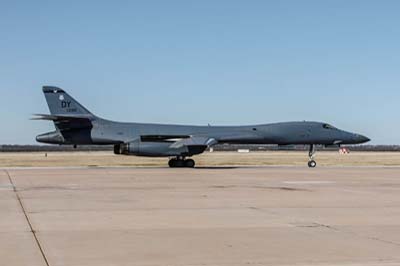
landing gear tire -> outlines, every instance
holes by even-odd
[[[168,163],[169,167],[174,168],[172,167],[176,167],[176,165],[177,159],[170,159]]]
[[[316,161],[312,160],[308,162],[308,167],[313,168],[315,168],[317,164]]]
[[[195,165],[195,161],[191,159],[183,160],[185,159],[180,159],[172,158],[174,159],[170,159],[168,163],[169,167],[173,168],[178,167],[184,167],[193,168]]]
[[[184,167],[185,165],[185,164],[184,160],[180,159],[179,159],[175,161],[175,167]]]
[[[191,159],[188,159],[184,161],[185,167],[192,168],[194,168],[195,164],[195,161]]]

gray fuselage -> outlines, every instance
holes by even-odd
[[[196,126],[140,123],[123,123],[96,118],[92,120],[92,125],[89,138],[87,130],[79,130],[75,131],[75,137],[65,139],[66,144],[111,144],[124,143],[139,139],[143,136],[175,136],[178,138],[182,136],[201,136],[216,139],[218,143],[243,144],[277,144],[281,145],[298,144],[321,144],[326,145],[363,143],[369,140],[367,137],[335,128],[325,123],[315,122],[288,122],[243,126]],[[40,142],[40,135],[38,139]]]

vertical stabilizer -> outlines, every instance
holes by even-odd
[[[43,86],[43,90],[51,115],[89,115],[87,116],[94,115],[63,90],[59,88],[51,86]]]

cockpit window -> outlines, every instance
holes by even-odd
[[[337,129],[335,127],[329,124],[323,124],[323,128],[328,129]]]

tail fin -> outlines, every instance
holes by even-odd
[[[51,115],[85,115],[92,116],[94,115],[83,106],[69,95],[63,90],[59,88],[51,86],[44,86],[43,91],[48,105]]]

